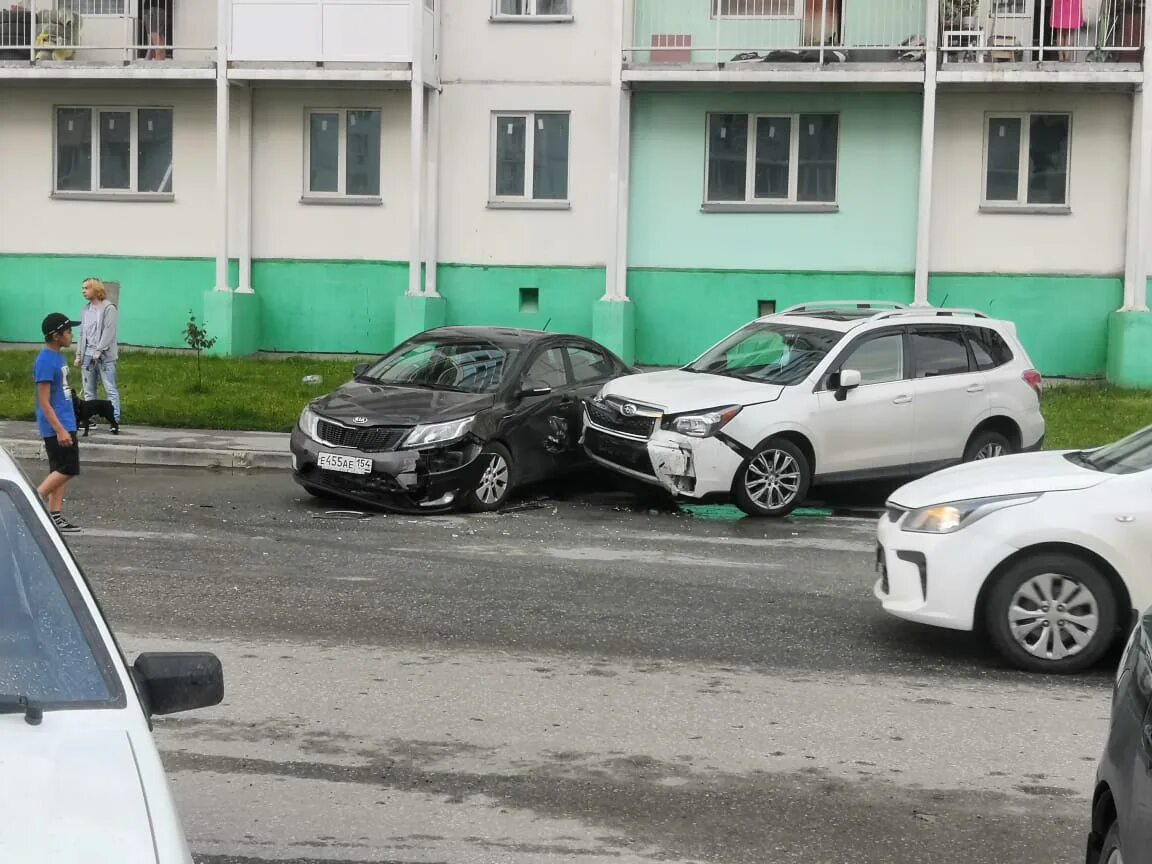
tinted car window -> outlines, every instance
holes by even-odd
[[[0,485],[0,695],[25,697],[58,707],[106,703],[120,695],[112,676],[110,660],[79,597],[61,583],[63,578],[71,579],[45,533],[35,521],[30,507],[11,484]]]
[[[868,340],[850,350],[840,368],[851,369],[861,372],[861,385],[895,382],[905,378],[903,337],[900,333],[892,333]]]
[[[572,366],[573,378],[576,383],[587,383],[597,381],[603,381],[614,377],[616,371],[612,362],[604,354],[581,347],[570,346],[566,349]]]
[[[913,355],[916,363],[916,377],[921,378],[960,374],[969,372],[969,360],[966,342],[960,328],[950,329],[913,331],[912,336]]]
[[[1013,358],[1012,351],[1001,335],[997,332],[988,328],[975,327],[966,329],[978,369],[983,370],[995,368],[1010,362]]]
[[[525,375],[525,385],[530,388],[545,388],[556,389],[566,386],[567,378],[562,351],[558,348],[551,348],[544,351],[535,359]]]

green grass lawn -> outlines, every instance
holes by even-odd
[[[202,358],[205,392],[198,392],[195,356],[126,352],[121,355],[119,375],[125,424],[196,428],[290,432],[302,407],[311,399],[349,380],[355,360]],[[1101,385],[1082,386],[1049,387],[1044,394],[1044,412],[1048,422],[1048,447],[1057,449],[1097,446],[1152,423],[1152,392],[1122,390]],[[19,350],[0,350],[0,417],[7,419],[33,419],[34,413],[31,373],[35,352]],[[324,377],[322,385],[306,386],[300,380],[311,373]],[[72,369],[72,386],[80,387],[80,370]]]

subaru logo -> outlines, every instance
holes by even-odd
[[[635,405],[630,403],[624,405],[621,410],[622,415],[630,417],[633,416],[637,413],[637,409]]]
[[[367,417],[358,416],[354,418],[354,422],[361,424],[367,423]]]

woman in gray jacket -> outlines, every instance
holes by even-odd
[[[117,381],[118,343],[117,335],[118,323],[118,311],[115,305],[108,301],[106,288],[100,279],[88,278],[83,283],[83,295],[88,302],[82,313],[80,335],[77,347],[75,365],[82,368],[84,400],[96,400],[98,380],[102,381],[108,400],[112,403],[116,422],[121,423],[121,404]]]

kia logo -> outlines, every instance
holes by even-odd
[[[628,403],[630,404],[625,404],[621,410],[622,415],[630,417],[633,416],[637,413],[637,409],[635,405]]]
[[[367,417],[358,416],[354,418],[354,422],[361,424],[367,423]]]

